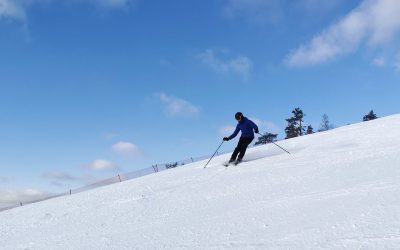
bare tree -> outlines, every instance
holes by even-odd
[[[320,132],[329,130],[335,127],[331,124],[330,125],[329,119],[327,114],[323,114],[322,119],[322,121],[318,130]]]

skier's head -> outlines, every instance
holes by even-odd
[[[241,121],[243,117],[243,114],[241,112],[237,112],[235,115],[235,119],[238,121]]]

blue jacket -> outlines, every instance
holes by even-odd
[[[244,116],[240,122],[239,121],[234,132],[231,136],[228,137],[229,140],[234,139],[232,138],[236,137],[239,132],[239,130],[242,132],[241,137],[254,138],[254,130],[257,134],[258,132],[258,128],[256,124],[250,120],[245,117]]]

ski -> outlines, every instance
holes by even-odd
[[[234,161],[228,161],[223,163],[223,166],[228,167],[229,165],[233,165],[236,166],[242,162],[242,160],[238,160]]]
[[[242,162],[242,160],[236,160],[234,163],[235,167],[236,166]]]
[[[226,167],[227,167],[231,164],[234,164],[234,162],[232,162],[226,161],[228,162],[224,162],[222,165]]]

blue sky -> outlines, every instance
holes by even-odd
[[[280,139],[284,137],[285,120],[294,108],[299,107],[306,113],[305,122],[317,129],[325,112],[335,126],[358,122],[372,109],[381,117],[399,112],[398,95],[400,91],[400,20],[398,16],[400,8],[396,0],[329,0],[325,1],[309,0],[230,0],[185,1],[103,0],[0,0],[0,189],[1,203],[63,191],[121,172],[127,172],[148,167],[152,164],[212,154],[223,137],[229,135],[235,126],[234,113],[240,111],[258,123],[262,132],[277,132]],[[231,141],[223,145],[222,151],[233,149],[236,143]]]

